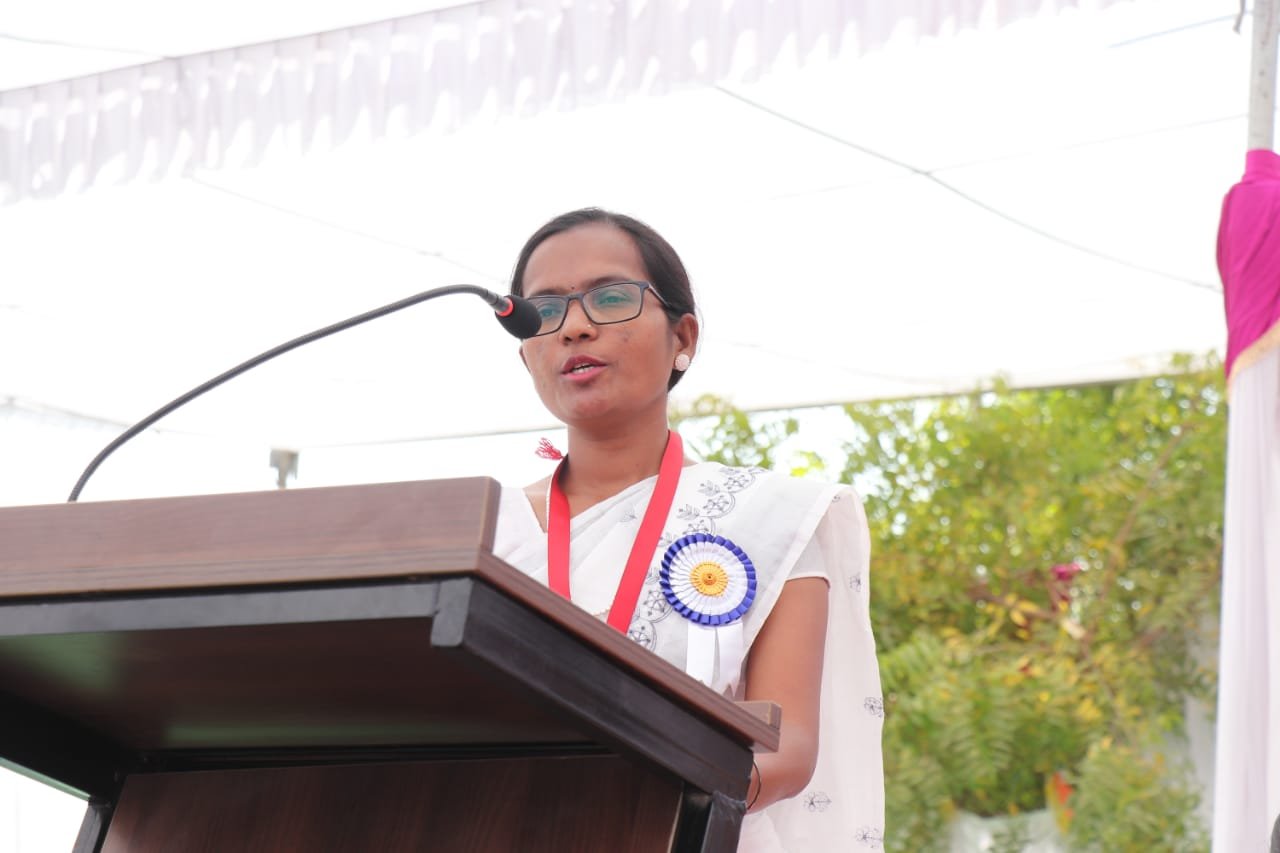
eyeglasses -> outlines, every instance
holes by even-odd
[[[579,294],[534,296],[528,298],[536,307],[541,318],[541,328],[534,336],[540,336],[556,332],[562,327],[568,312],[569,302],[577,300],[591,323],[598,325],[626,322],[639,316],[643,307],[644,290],[649,290],[665,308],[668,304],[650,283],[642,281],[622,281],[599,285]]]

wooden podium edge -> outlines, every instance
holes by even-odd
[[[559,624],[576,637],[588,643],[616,662],[624,665],[670,696],[696,709],[701,714],[726,726],[742,741],[757,751],[770,752],[778,748],[780,737],[780,708],[773,702],[754,703],[751,709],[712,691],[680,669],[655,654],[644,649],[623,634],[609,627],[577,606],[549,591],[542,585],[490,554],[483,554],[473,574],[528,607]]]

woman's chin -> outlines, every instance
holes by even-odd
[[[553,415],[568,426],[584,428],[609,425],[621,422],[635,422],[639,413],[633,401],[621,401],[610,395],[598,394],[575,394],[570,400],[560,399],[555,407],[548,407]]]
[[[603,383],[593,383],[588,386],[557,389],[558,393],[543,396],[544,405],[555,418],[570,427],[588,428],[597,427],[614,427],[620,425],[637,425],[648,422],[647,414],[656,411],[665,419],[666,403],[665,388],[659,393],[653,394],[650,399],[604,387]]]
[[[611,405],[605,401],[578,401],[574,405],[560,407],[558,411],[553,412],[559,420],[569,426],[587,426],[594,423],[608,421],[620,416],[617,406]]]

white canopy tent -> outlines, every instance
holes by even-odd
[[[30,35],[14,61],[0,64],[23,87],[0,92],[0,238],[0,398],[14,419],[29,411],[73,413],[86,423],[129,423],[222,369],[299,333],[432,286],[467,281],[501,289],[522,238],[552,213],[594,203],[649,219],[683,252],[694,276],[705,320],[704,346],[680,398],[716,392],[747,408],[779,407],[962,390],[1001,372],[1020,385],[1087,381],[1149,370],[1171,352],[1212,350],[1223,338],[1212,246],[1218,200],[1238,172],[1248,41],[1233,33],[1228,0],[1073,3],[879,3],[515,2],[492,0],[306,36],[300,27],[355,24],[324,5],[255,18],[246,5],[186,20],[139,1],[134,15],[66,3],[0,13],[0,33]],[[162,421],[162,429],[248,446],[296,449],[312,459],[322,447],[532,429],[549,425],[506,339],[479,305],[455,296],[287,355]],[[110,462],[85,498],[131,493]],[[206,52],[62,80],[59,67],[75,73],[194,49]],[[77,464],[47,465],[69,489]],[[60,497],[44,490],[4,495],[9,502]],[[404,1],[360,13],[407,13],[419,7]],[[116,47],[89,54],[36,41]],[[25,52],[54,57],[40,78]],[[279,40],[227,48],[234,38]]]
[[[61,0],[0,8],[0,505],[62,500],[91,454],[122,427],[225,368],[290,337],[429,287],[464,281],[502,290],[521,241],[548,216],[580,205],[608,206],[646,219],[672,240],[690,266],[705,322],[702,350],[677,399],[713,392],[752,409],[963,391],[999,373],[1022,385],[1086,382],[1158,370],[1170,353],[1220,349],[1224,331],[1213,249],[1220,199],[1242,169],[1249,38],[1232,32],[1237,0],[805,0],[484,0],[460,5],[428,0],[186,6],[139,0],[109,5]],[[504,335],[477,301],[456,297],[424,305],[287,355],[184,408],[107,463],[84,492],[88,499],[271,487],[267,448],[300,450],[299,484],[487,473],[522,482],[538,464],[524,430],[552,429]]]

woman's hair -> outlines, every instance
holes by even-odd
[[[650,226],[632,217],[598,208],[584,208],[559,215],[544,224],[529,238],[520,252],[512,276],[510,294],[523,295],[525,269],[532,254],[538,246],[548,238],[580,226],[599,223],[614,226],[629,235],[639,252],[651,285],[655,288],[665,302],[664,310],[672,324],[685,314],[696,314],[696,306],[687,271],[673,247]],[[684,373],[672,369],[667,389],[674,387]]]

